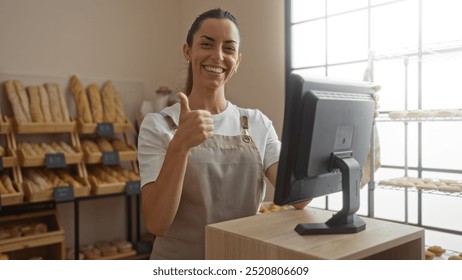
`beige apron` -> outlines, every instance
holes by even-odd
[[[151,259],[205,259],[205,225],[252,215],[256,214],[264,194],[264,170],[258,149],[248,134],[248,118],[241,113],[241,119],[242,135],[234,136],[215,135],[190,151],[179,208],[172,224],[164,236],[155,238]],[[172,130],[176,129],[176,125],[170,116],[164,115]]]

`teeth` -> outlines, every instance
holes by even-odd
[[[224,69],[217,67],[205,66],[204,68],[208,71],[216,73],[223,73],[224,71]]]

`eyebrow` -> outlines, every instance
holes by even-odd
[[[201,38],[206,38],[208,40],[215,42],[215,38],[214,40],[213,38],[206,35],[201,35]],[[234,40],[226,40],[225,43],[233,43],[237,44],[238,43]]]

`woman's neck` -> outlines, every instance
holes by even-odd
[[[222,112],[226,109],[228,103],[226,99],[224,94],[224,90],[197,90],[193,88],[189,97],[189,104],[191,109],[194,110],[200,109],[201,110],[206,110],[213,114],[218,114]]]

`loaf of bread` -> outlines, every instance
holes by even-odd
[[[49,100],[48,93],[45,88],[45,87],[40,85],[38,88],[39,92],[40,99],[40,103],[43,115],[44,121],[48,123],[53,122],[53,119],[51,113]]]
[[[48,93],[50,106],[51,114],[54,122],[64,122],[64,117],[61,106],[60,97],[58,89],[55,84],[51,84],[47,83],[45,87]]]
[[[101,123],[104,121],[103,104],[102,106],[101,94],[98,85],[94,84],[90,84],[88,87],[88,97],[90,104],[93,120],[96,123]]]
[[[57,96],[57,105],[59,104],[58,109],[59,107],[59,113],[63,122],[69,122],[70,118],[68,109],[64,94],[59,84],[51,83],[46,83],[45,86],[50,95],[50,91],[55,96]]]
[[[2,175],[0,181],[3,185],[9,194],[10,193],[16,193],[16,189],[15,191],[12,180],[6,175],[4,175],[6,174]]]
[[[120,123],[122,124],[126,122],[126,117],[124,109],[122,97],[121,95],[113,85],[112,89],[113,88],[114,95],[116,107],[116,123]]]
[[[436,246],[430,246],[427,250],[435,254],[435,256],[439,257],[444,253],[447,251],[440,246],[438,246],[434,245]]]
[[[38,122],[40,123],[45,121],[44,116],[42,110],[40,96],[39,90],[39,86],[32,85],[34,86],[28,86],[27,91],[29,96],[31,116],[32,122]]]
[[[102,99],[104,114],[104,122],[108,122],[113,123],[116,121],[116,103],[114,95],[114,91],[113,86],[111,82],[106,82],[102,90]]]
[[[93,120],[88,99],[83,86],[78,78],[74,75],[71,78],[71,91],[75,100],[78,117],[79,120],[83,123],[93,123]]]
[[[21,102],[15,88],[14,81],[10,80],[4,82],[4,86],[7,97],[11,105],[12,110],[15,117],[19,124],[20,123],[26,123],[31,121],[27,116],[22,106],[21,107]]]
[[[5,156],[6,153],[4,147],[2,146],[0,146],[0,156],[3,156],[1,157]]]
[[[115,151],[130,151],[131,149],[127,144],[120,139],[119,138],[115,138],[111,140],[111,143]]]
[[[16,92],[20,100],[21,106],[29,122],[33,119],[31,117],[30,106],[30,102],[27,94],[24,87],[20,81],[14,81]]]
[[[9,193],[8,191],[1,181],[0,182],[0,195],[5,195]]]
[[[91,153],[99,153],[101,152],[98,146],[94,141],[87,139],[83,139],[82,142],[82,146]]]
[[[97,140],[97,144],[99,148],[100,151],[105,152],[112,152],[114,151],[113,147],[109,141],[108,139],[104,138],[98,138]]]

